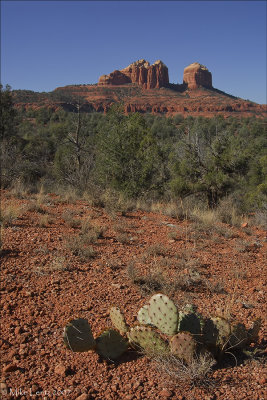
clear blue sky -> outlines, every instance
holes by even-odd
[[[109,73],[116,69],[122,69],[134,61],[143,58],[152,63],[159,58],[169,67],[170,83],[182,83],[184,67],[196,61],[206,65],[213,75],[213,86],[231,94],[260,103],[266,103],[266,1],[98,1],[5,1],[1,0],[1,81],[4,85],[8,83],[14,89],[28,89],[36,91],[51,91],[57,87],[72,84],[96,83],[100,75]]]

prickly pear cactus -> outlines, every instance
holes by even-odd
[[[259,318],[255,321],[254,322],[252,328],[251,327],[248,331],[248,341],[249,343],[256,342],[258,339],[259,330],[260,330],[262,322],[261,318]]]
[[[200,314],[199,314],[195,311],[193,306],[189,305],[187,305],[184,310],[179,312],[178,332],[182,331],[186,331],[189,332],[194,335],[199,335],[201,334],[201,330],[203,323],[203,319]]]
[[[135,345],[139,349],[143,349],[147,355],[156,355],[160,354],[161,355],[169,353],[169,347],[166,343],[160,336],[159,334],[150,327],[142,326],[136,326],[132,328],[128,331],[128,336],[130,343]]]
[[[112,322],[114,326],[122,335],[128,332],[128,327],[125,320],[124,315],[123,315],[118,307],[111,307],[110,310],[110,317]]]
[[[64,329],[63,335],[63,339],[65,344],[68,348],[74,352],[85,352],[94,349],[96,344],[92,333],[90,325],[86,319],[79,318],[72,320],[68,323]]]
[[[137,318],[140,323],[144,325],[152,325],[152,322],[149,315],[149,307],[148,305],[144,305],[139,311],[137,315]]]
[[[245,327],[245,325],[241,323],[238,323],[232,327],[231,330],[231,335],[229,341],[229,347],[228,345],[229,350],[234,349],[239,349],[243,348],[247,345],[248,341],[248,332]]]
[[[218,350],[218,352],[222,352],[229,347],[229,343],[231,332],[231,327],[229,322],[225,319],[221,317],[214,317],[206,320],[203,329],[203,341],[207,346],[213,350]]]
[[[163,333],[171,336],[177,333],[178,321],[178,311],[173,301],[169,299],[166,295],[162,294],[157,294],[152,296],[149,302],[148,310],[149,316],[153,325],[157,327]]]
[[[128,342],[118,331],[111,329],[104,331],[96,340],[96,350],[99,355],[105,358],[110,360],[114,360],[118,358],[127,350],[128,346]]]
[[[192,335],[188,332],[180,332],[171,338],[170,345],[171,353],[177,357],[178,358],[188,363],[192,360],[196,351],[197,345],[197,344]]]

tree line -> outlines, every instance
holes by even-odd
[[[266,206],[267,185],[266,120],[251,118],[236,119],[232,117],[225,119],[220,115],[212,118],[175,116],[171,117],[134,113],[126,115],[121,105],[114,105],[107,114],[92,112],[81,112],[81,104],[79,100],[73,103],[73,113],[60,110],[54,112],[47,108],[14,110],[11,87],[1,87],[1,186],[5,188],[11,187],[17,180],[34,189],[41,182],[54,189],[60,186],[71,186],[80,192],[97,188],[103,191],[111,188],[127,198],[167,201],[190,197],[203,200],[210,208],[216,207],[224,197],[230,196],[244,212]]]

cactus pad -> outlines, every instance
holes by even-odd
[[[188,332],[179,332],[179,333],[172,337],[171,341],[170,342],[171,353],[177,357],[178,358],[188,363],[192,360],[196,351],[197,344],[192,335]]]
[[[96,350],[99,355],[105,358],[110,360],[114,360],[118,358],[127,350],[128,346],[128,342],[118,331],[111,329],[104,331],[96,340]]]
[[[149,355],[165,354],[169,352],[169,348],[165,341],[161,338],[159,334],[150,327],[142,326],[135,326],[129,331],[128,336],[130,343],[133,343],[137,348],[142,349]]]
[[[184,311],[186,312],[179,312],[179,316],[178,331],[186,331],[191,333],[192,334],[196,335],[200,335],[201,331],[202,319],[200,315],[194,312],[190,312]]]
[[[178,319],[178,311],[173,301],[169,299],[166,295],[162,294],[157,294],[152,296],[149,302],[149,306],[148,310],[149,312],[149,316],[153,325],[160,329],[162,333],[166,334],[171,336],[177,333]]]
[[[213,347],[217,347],[221,351],[225,350],[229,345],[229,341],[231,333],[231,327],[228,321],[221,317],[215,317],[206,320],[203,329],[203,340],[207,345]]]
[[[118,307],[111,307],[110,310],[110,317],[112,322],[114,326],[122,335],[128,332],[128,327],[125,320],[124,315],[123,315]]]
[[[256,342],[258,340],[258,336],[260,328],[261,328],[262,322],[261,318],[259,318],[255,321],[254,322],[252,328],[248,330],[248,341],[249,343]]]
[[[68,323],[64,329],[63,335],[63,339],[65,344],[68,348],[74,352],[85,352],[94,349],[95,345],[95,340],[94,340],[90,325],[86,319],[79,318],[72,320]]]
[[[246,329],[244,324],[240,323],[234,325],[231,330],[231,335],[229,341],[229,349],[234,348],[232,349],[237,349],[244,348],[246,345],[248,341],[248,333]]]
[[[149,314],[149,307],[148,305],[144,305],[139,311],[137,315],[137,318],[140,323],[144,325],[151,325],[152,323]]]

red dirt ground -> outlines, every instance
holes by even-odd
[[[195,387],[177,382],[160,370],[152,360],[128,350],[115,364],[109,364],[98,359],[97,353],[73,353],[64,346],[62,338],[63,327],[72,317],[83,317],[89,320],[95,337],[107,326],[111,325],[108,312],[111,305],[118,305],[125,314],[128,324],[134,324],[139,308],[146,303],[151,294],[145,293],[130,279],[127,267],[131,261],[140,275],[145,276],[149,270],[161,268],[161,274],[172,283],[178,277],[185,277],[192,273],[198,277],[198,284],[192,282],[173,292],[172,297],[178,305],[190,302],[194,303],[203,315],[230,313],[232,317],[249,327],[257,317],[263,317],[266,310],[265,290],[266,286],[266,234],[262,229],[250,226],[241,230],[223,224],[220,231],[202,232],[193,224],[158,213],[138,211],[128,212],[125,217],[119,213],[107,212],[102,208],[92,207],[84,199],[72,203],[62,202],[57,196],[47,196],[41,207],[49,216],[47,220],[37,207],[29,206],[33,200],[28,197],[19,200],[3,190],[2,195],[2,207],[6,208],[11,204],[23,208],[19,217],[3,229],[1,285],[2,296],[1,321],[2,399],[80,399],[131,400],[135,399],[210,400],[266,400],[266,367],[262,357],[238,360],[237,366],[230,355],[223,364],[212,372],[211,386],[204,388]],[[95,257],[84,260],[75,255],[66,246],[67,239],[78,235],[82,229],[67,221],[66,212],[76,219],[85,220],[89,218],[92,225],[105,227],[104,233],[92,246],[95,251]],[[266,321],[264,321],[259,336],[261,347],[266,341]]]

